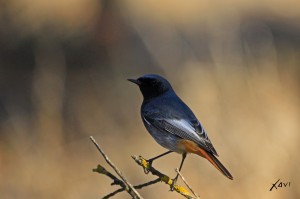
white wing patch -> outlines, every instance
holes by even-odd
[[[196,130],[188,121],[181,119],[177,120],[173,119],[166,119],[167,122],[171,124],[177,128],[182,130],[183,131],[191,133],[193,137],[196,137],[199,141],[202,140],[198,134],[197,135]]]
[[[151,125],[149,121],[148,122],[144,116],[142,116],[144,121],[149,125]]]

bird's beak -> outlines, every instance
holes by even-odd
[[[127,80],[140,86],[141,84],[142,83],[138,80],[134,79],[127,79]]]

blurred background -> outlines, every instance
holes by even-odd
[[[235,177],[233,181],[228,180],[205,160],[194,155],[188,156],[182,172],[196,192],[204,199],[230,198],[234,199],[271,198],[300,198],[299,182],[300,178],[299,166],[300,118],[300,23],[299,0],[243,1],[234,0],[224,1],[192,0],[187,1],[169,0],[120,1],[70,0],[66,1],[6,0],[0,2],[0,198],[98,198],[116,189],[108,178],[91,172],[99,162],[109,169],[89,139],[90,134],[96,139],[113,161],[133,184],[139,184],[156,178],[146,174],[134,163],[130,155],[141,155],[148,159],[166,151],[153,140],[143,126],[139,113],[142,97],[137,87],[128,82],[126,78],[135,78],[148,73],[155,73],[164,76],[170,81],[180,97],[188,104],[203,124],[220,156],[221,160]],[[167,186],[160,183],[139,191],[146,198],[182,198],[178,194],[169,192]],[[155,162],[153,166],[173,177],[181,159],[180,155],[172,154]],[[283,182],[291,182],[291,187],[268,190],[279,178]],[[114,198],[130,198],[128,194],[122,193]]]

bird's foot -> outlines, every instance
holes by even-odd
[[[172,180],[172,184],[170,186],[170,191],[174,191],[175,186],[177,181],[178,176],[177,176],[173,179]]]
[[[151,159],[147,160],[146,161],[147,166],[144,167],[144,173],[147,174],[149,173],[150,169],[152,167],[152,163],[154,161]]]

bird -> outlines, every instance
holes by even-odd
[[[203,127],[192,111],[178,96],[173,89],[170,83],[164,77],[154,74],[147,74],[135,79],[129,79],[127,80],[139,86],[139,88],[143,96],[143,100],[140,111],[141,117],[145,127],[157,143],[168,150],[167,152],[147,160],[151,166],[154,160],[173,152],[176,152],[182,155],[179,171],[181,171],[183,164],[187,154],[190,153],[198,155],[206,159],[218,170],[225,176],[233,181],[232,175],[230,173],[217,158],[218,154]],[[173,189],[178,177],[178,173],[173,180],[171,190]]]

